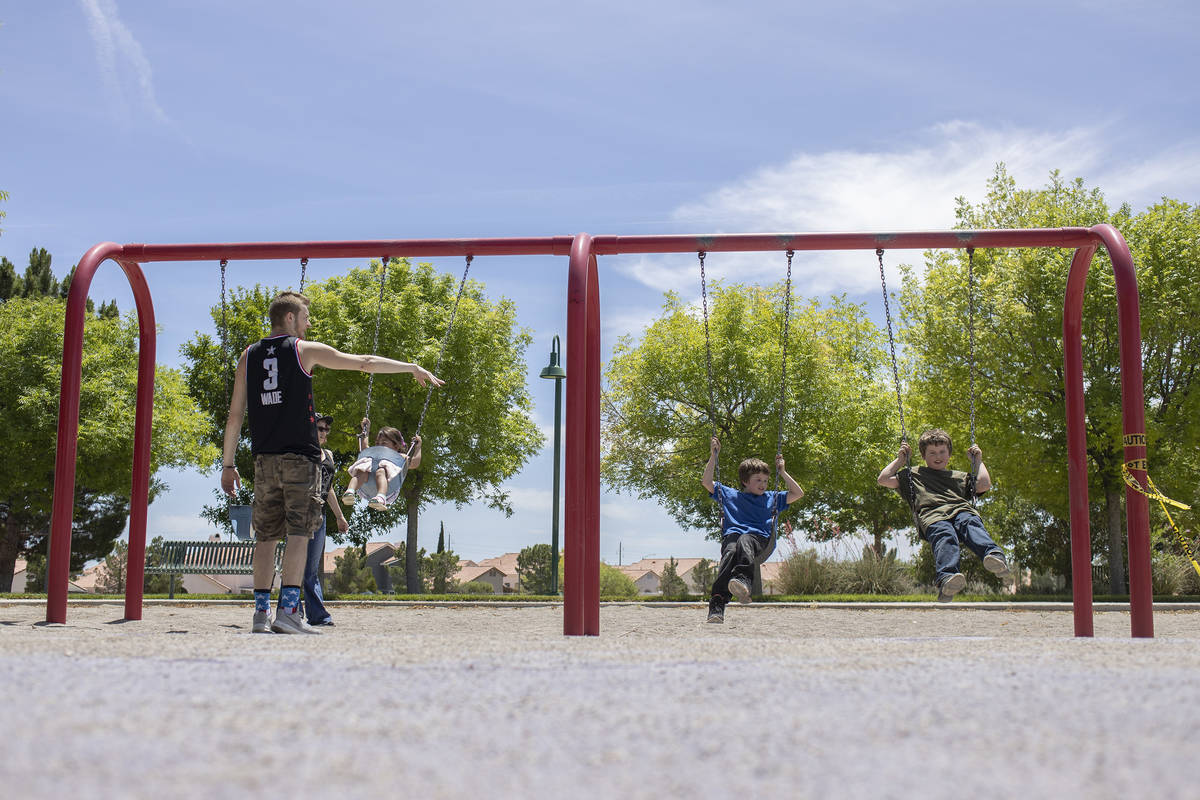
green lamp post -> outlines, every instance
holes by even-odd
[[[549,364],[540,373],[540,378],[553,380],[555,384],[554,447],[552,533],[552,549],[551,580],[552,594],[558,594],[559,526],[560,471],[562,382],[566,377],[565,367],[560,364],[560,339],[556,334],[553,338]]]

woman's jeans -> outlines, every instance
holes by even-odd
[[[326,522],[323,518],[321,524],[308,542],[306,566],[302,585],[304,602],[305,616],[309,624],[319,624],[332,620],[323,603],[323,592],[321,584],[321,577],[326,537]]]

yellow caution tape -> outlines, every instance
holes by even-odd
[[[1187,539],[1176,525],[1167,508],[1167,503],[1183,510],[1190,510],[1191,506],[1168,498],[1159,491],[1147,473],[1146,480],[1149,490],[1144,489],[1134,476],[1130,473],[1129,469],[1139,469],[1146,471],[1146,459],[1136,459],[1122,464],[1122,476],[1125,483],[1136,491],[1159,502],[1175,535],[1185,554],[1196,572],[1200,576],[1200,565],[1195,558],[1191,547]],[[1133,437],[1124,437],[1128,440]]]
[[[1147,443],[1146,434],[1131,434],[1123,436],[1123,442],[1124,446],[1145,446]]]

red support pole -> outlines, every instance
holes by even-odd
[[[136,394],[135,428],[132,482],[131,486],[125,605],[125,620],[138,620],[142,618],[148,496],[150,470],[156,348],[156,328],[154,311],[148,285],[137,262],[120,261],[133,291],[139,326],[138,376]]]
[[[597,260],[588,247],[587,260],[587,320],[586,402],[585,487],[584,546],[586,559],[584,569],[584,635],[599,635],[600,559],[599,534],[600,504],[600,412],[601,370],[600,311]]]
[[[1140,313],[1136,274],[1131,253],[1122,235],[1109,224],[1101,224],[1090,229],[1103,241],[1112,262],[1116,283],[1120,355],[1123,432],[1125,436],[1124,461],[1144,464],[1146,457],[1145,434],[1145,406],[1141,354]],[[1126,487],[1126,513],[1129,568],[1131,631],[1132,637],[1153,638],[1153,595],[1150,559],[1148,498],[1131,488]],[[1146,469],[1138,467],[1130,467],[1131,474],[1142,486],[1146,486]]]
[[[1070,268],[1065,294],[1063,326],[1064,376],[1071,536],[1073,608],[1075,637],[1093,637],[1093,596],[1086,446],[1086,428],[1082,363],[1082,303],[1088,270],[1096,248],[1094,244],[1076,249]]]
[[[587,436],[589,355],[588,338],[588,268],[591,261],[591,237],[582,233],[576,236],[571,246],[568,270],[567,309],[567,341],[566,422],[564,472],[564,635],[586,635],[586,541],[588,478],[587,460],[588,440]]]
[[[78,263],[69,289],[65,316],[59,415],[56,449],[54,493],[52,501],[51,530],[47,569],[47,623],[65,623],[72,533],[81,378],[82,352],[88,289],[99,263],[121,251],[119,245],[109,242],[93,246]]]

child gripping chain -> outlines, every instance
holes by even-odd
[[[402,481],[397,481],[408,469],[417,468],[421,460],[421,436],[414,436],[411,460],[406,453],[408,446],[399,430],[389,426],[382,427],[377,434],[374,448],[369,448],[370,419],[365,416],[362,421],[358,441],[361,457],[348,467],[351,478],[342,497],[343,505],[354,506],[356,491],[369,499],[368,506],[376,510],[384,510],[397,499]],[[367,489],[369,485],[373,487],[373,491]]]
[[[978,474],[972,491],[969,473],[948,469],[953,443],[946,430],[928,429],[919,436],[918,447],[926,465],[913,469],[908,465],[911,449],[907,442],[902,443],[896,458],[882,470],[877,480],[880,486],[897,490],[913,510],[920,536],[930,541],[934,556],[939,603],[948,603],[966,585],[966,577],[960,572],[961,544],[965,545],[979,557],[986,569],[1002,579],[1011,573],[1003,552],[987,533],[980,517],[970,502],[971,494],[984,494],[993,486],[980,448],[973,444],[967,452]]]
[[[703,472],[702,483],[710,496],[720,504],[723,516],[721,558],[712,588],[708,614],[708,623],[723,623],[725,606],[733,596],[741,603],[749,603],[754,564],[770,544],[773,524],[778,514],[803,497],[804,491],[787,472],[783,454],[777,454],[775,460],[777,473],[787,487],[786,491],[769,491],[769,466],[758,458],[747,458],[738,467],[738,479],[742,487],[740,491],[714,481],[717,456],[721,447],[719,440],[714,436],[711,441],[710,456]]]

